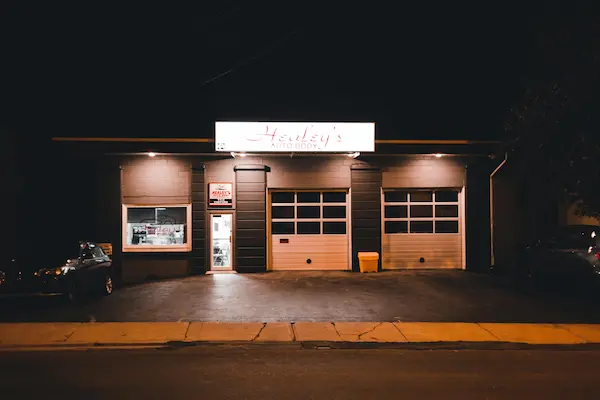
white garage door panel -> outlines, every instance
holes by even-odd
[[[389,235],[383,235],[383,269],[390,269],[425,268],[445,268],[452,269],[461,268],[462,264],[462,257],[461,234],[391,234]],[[424,263],[419,262],[421,257],[425,259]]]
[[[273,270],[343,270],[348,269],[348,235],[272,235],[272,244]],[[288,243],[280,243],[280,239],[288,239]],[[312,259],[310,265],[305,261],[308,259]]]

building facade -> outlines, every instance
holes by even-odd
[[[379,270],[412,269],[455,269],[486,270],[489,266],[490,233],[489,202],[489,175],[498,161],[489,158],[490,145],[457,141],[375,141],[373,136],[372,151],[322,151],[228,151],[219,139],[167,139],[54,138],[55,167],[60,169],[58,188],[83,179],[87,186],[85,199],[76,200],[89,217],[84,236],[101,242],[110,242],[124,281],[131,282],[152,278],[221,271],[256,272],[291,270],[336,270],[359,271],[358,252],[378,252],[380,256]],[[73,208],[63,202],[62,210],[66,213]]]

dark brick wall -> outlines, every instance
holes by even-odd
[[[193,163],[192,168],[191,195],[192,201],[192,250],[190,260],[191,273],[205,273],[209,267],[206,262],[206,253],[207,249],[206,242],[206,194],[205,171],[204,164],[198,163]]]
[[[380,192],[382,176],[380,168],[363,165],[353,165],[351,171],[351,186],[352,194],[351,198],[352,238],[352,267],[353,271],[358,271],[359,267],[358,252],[379,252],[381,261],[381,197]],[[381,268],[381,262],[379,262],[379,268]]]
[[[479,272],[488,272],[491,262],[491,247],[489,179],[490,175],[493,170],[495,165],[486,159],[477,162],[473,162],[468,165],[466,177],[467,181],[466,194],[466,267],[469,271]]]
[[[165,156],[157,156],[153,158],[143,156],[124,160],[122,167],[122,196],[124,204],[186,204],[190,202],[191,194],[191,170],[189,160]]]
[[[266,272],[266,177],[267,167],[262,165],[239,165],[234,168],[235,172],[236,207],[235,218],[235,269],[239,272]]]

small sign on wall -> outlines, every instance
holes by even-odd
[[[233,186],[231,182],[216,182],[212,183],[209,183],[209,197],[208,195],[209,202],[208,206],[221,207],[227,207],[231,208],[233,204]]]

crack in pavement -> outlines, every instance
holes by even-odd
[[[73,335],[78,328],[76,328],[72,330],[69,334],[65,335],[65,337],[63,341],[63,342],[67,342]],[[80,325],[81,327],[81,324]]]
[[[296,333],[295,328],[295,323],[291,321],[290,326],[292,334],[292,341],[295,342],[297,341]]]
[[[358,340],[362,340],[362,336],[368,333],[370,333],[377,329],[380,326],[385,322],[381,322],[377,324],[373,327],[373,328],[369,330],[359,334],[357,337]]]
[[[262,326],[259,331],[256,335],[251,341],[252,342],[256,341],[259,337],[260,335],[267,325],[267,323],[262,323]]]
[[[331,322],[332,325],[336,333],[340,339],[343,339],[340,333],[337,329],[336,324],[335,326],[335,322]]]

